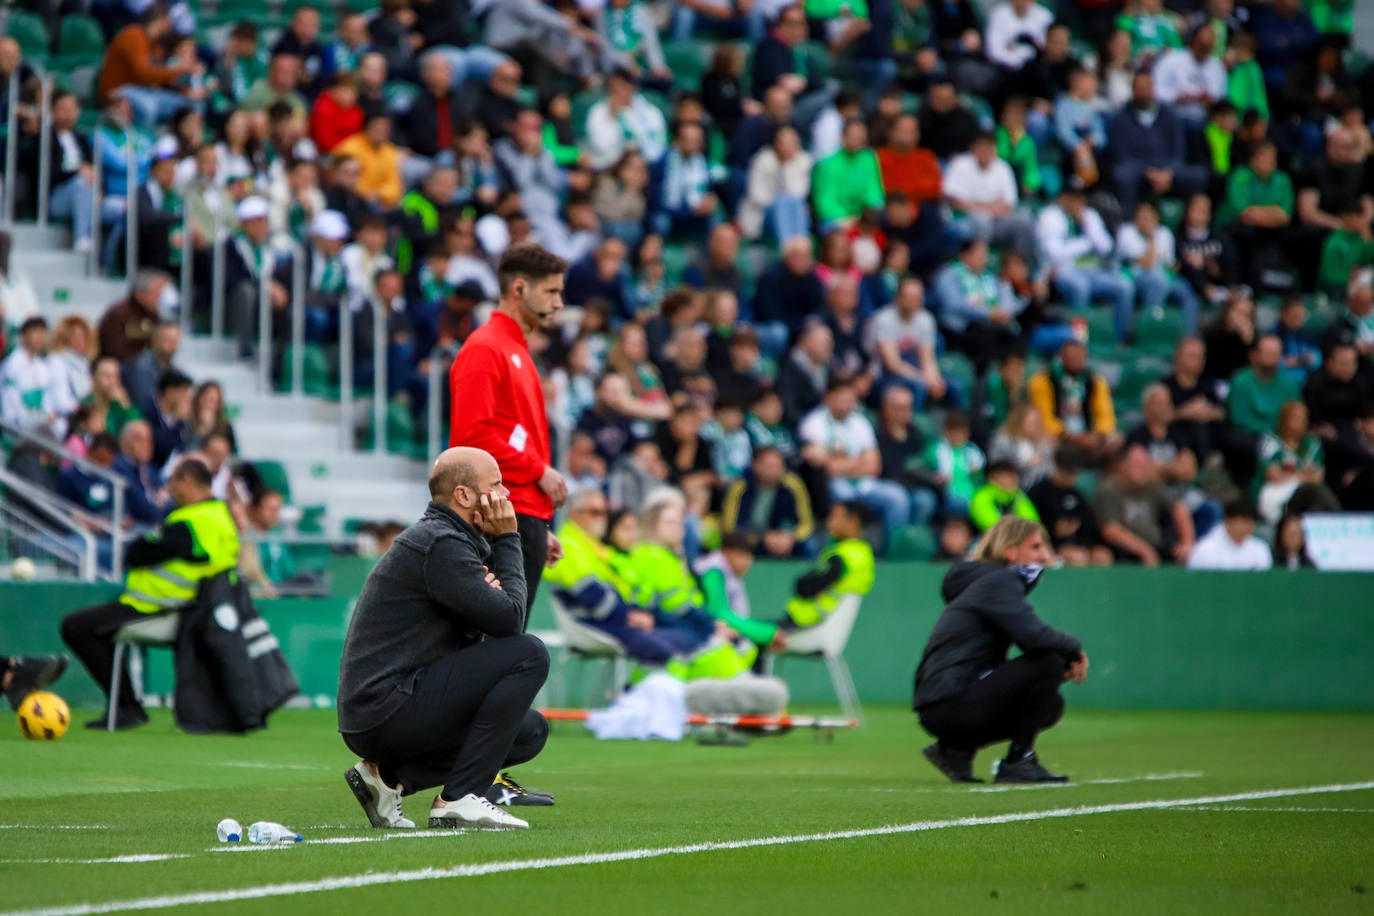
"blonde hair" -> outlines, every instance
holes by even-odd
[[[54,331],[52,345],[50,349],[55,352],[71,347],[71,339],[77,329],[83,330],[86,336],[86,351],[78,354],[88,360],[93,359],[98,349],[95,331],[89,321],[81,315],[67,315],[59,321]]]
[[[1032,536],[1038,534],[1048,543],[1050,538],[1044,527],[1038,522],[1015,516],[1004,516],[983,534],[970,553],[971,559],[1002,564],[1006,564],[1005,554],[1007,550],[1019,545]]]

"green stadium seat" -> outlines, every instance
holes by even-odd
[[[48,57],[51,45],[50,37],[44,20],[37,15],[13,9],[9,14],[6,35],[17,42],[26,57],[44,59]]]
[[[602,93],[595,90],[585,90],[572,95],[570,102],[571,111],[570,116],[574,130],[580,139],[585,139],[585,127],[588,114],[591,108],[602,97]]]
[[[682,276],[692,257],[692,250],[686,245],[679,243],[666,243],[663,249],[663,260],[665,271],[665,281],[668,287],[673,287],[681,282]]]
[[[1089,471],[1085,470],[1080,472],[1077,479],[1077,488],[1087,500],[1091,501],[1096,491],[1099,481],[1098,474],[1093,471]]]
[[[943,432],[933,416],[923,411],[914,411],[912,418],[912,425],[922,441],[928,443],[938,440]]]
[[[104,33],[99,22],[94,17],[79,15],[66,15],[61,18],[57,51],[63,58],[85,56],[98,61],[103,55],[106,45]]]
[[[1113,390],[1113,401],[1125,411],[1138,410],[1142,393],[1147,386],[1159,380],[1170,373],[1172,367],[1168,361],[1152,356],[1139,356],[1123,365],[1120,381]]]
[[[710,60],[708,47],[693,41],[684,42],[667,42],[662,46],[667,67],[672,71],[674,85],[681,90],[694,93],[699,90],[702,78],[709,68]]]
[[[324,520],[326,513],[326,507],[321,505],[312,505],[300,507],[302,515],[297,525],[297,531],[302,534],[324,534]]]
[[[833,74],[833,58],[828,47],[822,43],[813,41],[805,43],[804,48],[811,78],[816,81],[822,81],[830,78]]]
[[[1165,198],[1160,200],[1158,206],[1161,225],[1172,228],[1179,225],[1182,221],[1185,208],[1185,204],[1183,200],[1175,198]]]
[[[894,530],[889,539],[887,558],[891,560],[928,561],[934,556],[937,548],[937,541],[934,533],[929,527],[909,525]]]
[[[1148,310],[1139,312],[1136,317],[1136,342],[1141,349],[1149,351],[1153,355],[1160,352],[1167,354],[1171,352],[1175,344],[1183,334],[1182,314],[1177,309],[1167,307],[1160,312],[1155,313]]]
[[[285,467],[281,462],[273,460],[251,461],[262,483],[266,488],[276,490],[282,495],[283,502],[289,504],[291,500],[291,491],[289,475]]]
[[[348,12],[369,13],[377,11],[380,5],[379,0],[345,0],[343,6]]]
[[[974,366],[968,358],[958,353],[947,353],[937,361],[943,376],[960,381],[964,386],[965,391],[972,391],[977,378]]]
[[[1105,346],[1115,342],[1116,338],[1112,306],[1094,306],[1089,308],[1086,316],[1088,327],[1089,339],[1095,352],[1099,345]]]
[[[331,389],[332,366],[327,353],[321,345],[306,343],[303,348],[303,390],[308,394],[315,396],[324,396]],[[284,351],[282,359],[280,390],[287,391],[292,389],[294,378],[292,374],[293,366],[292,349],[289,345]]]

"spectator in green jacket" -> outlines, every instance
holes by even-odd
[[[1003,108],[1000,124],[996,129],[995,136],[997,155],[1008,163],[1016,176],[1021,197],[1033,199],[1039,198],[1044,187],[1044,181],[1040,168],[1036,143],[1026,129],[1026,103],[1024,98],[1018,96],[1008,99]]]
[[[1277,169],[1277,152],[1273,143],[1266,140],[1257,144],[1251,153],[1248,166],[1233,169],[1228,180],[1225,199],[1218,213],[1218,223],[1229,228],[1242,262],[1242,274],[1254,287],[1259,285],[1254,268],[1259,250],[1282,247],[1289,237],[1295,202],[1293,185],[1288,175]]]
[[[1282,405],[1288,401],[1301,399],[1299,384],[1294,378],[1279,371],[1282,354],[1282,343],[1277,335],[1267,334],[1258,338],[1250,356],[1250,367],[1237,372],[1231,382],[1228,397],[1229,420],[1232,426],[1258,436],[1275,428]]]
[[[1323,245],[1319,269],[1319,289],[1335,297],[1343,296],[1352,272],[1358,268],[1374,264],[1374,234],[1359,200],[1351,199],[1344,204],[1339,215],[1341,226],[1329,235]]]
[[[882,209],[886,203],[880,168],[876,155],[869,147],[867,125],[855,118],[845,124],[842,139],[842,148],[816,165],[812,182],[814,206],[822,234],[855,221],[867,209]]]
[[[989,530],[1001,517],[1012,515],[1039,523],[1039,515],[1032,502],[1019,485],[1019,472],[1015,464],[1008,460],[999,460],[989,463],[986,476],[987,482],[975,492],[970,505],[969,516],[980,532]]]
[[[1241,114],[1253,110],[1265,121],[1269,121],[1269,107],[1262,69],[1255,59],[1255,39],[1249,33],[1237,32],[1230,38],[1230,48],[1234,61],[1228,79],[1227,97]]]

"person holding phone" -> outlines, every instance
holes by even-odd
[[[398,536],[368,577],[352,615],[342,654],[337,708],[340,732],[346,745],[362,759],[344,775],[374,827],[414,828],[402,809],[402,797],[442,785],[429,810],[429,827],[524,830],[529,824],[493,804],[500,768],[528,761],[542,750],[548,734],[547,720],[530,706],[549,674],[549,655],[540,639],[522,632],[526,613],[526,585],[516,511],[495,458],[478,448],[450,448],[437,458],[429,478],[431,501],[420,520]]]

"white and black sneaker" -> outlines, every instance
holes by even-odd
[[[550,793],[531,790],[527,789],[514,780],[508,773],[499,773],[485,796],[489,802],[505,807],[516,806],[551,806],[555,804],[554,796]]]
[[[470,793],[455,801],[449,801],[437,795],[433,802],[428,823],[429,828],[505,830],[516,829],[528,829],[529,823],[512,815],[493,804],[484,797]]]
[[[400,787],[392,789],[382,780],[375,764],[360,760],[356,765],[345,771],[345,778],[374,828],[409,829],[415,828],[415,823],[405,817],[402,808],[402,793]]]

